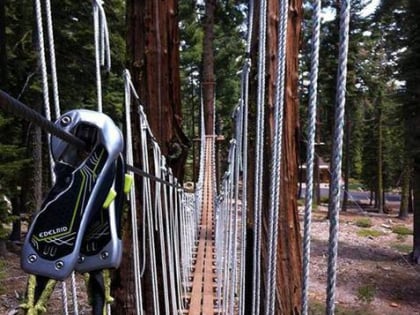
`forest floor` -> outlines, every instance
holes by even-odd
[[[398,205],[389,205],[392,213],[380,214],[371,211],[367,208],[350,207],[347,212],[340,212],[338,259],[337,268],[336,315],[413,315],[420,314],[420,266],[409,263],[408,253],[412,250],[413,239],[412,232],[412,215],[406,220],[398,220]],[[310,315],[325,314],[325,308],[327,273],[329,225],[327,218],[327,206],[320,206],[313,214],[310,273]],[[299,212],[303,217],[303,208]]]
[[[412,216],[404,221],[397,218],[398,212],[394,204],[392,213],[386,214],[380,214],[369,211],[363,211],[359,208],[349,208],[347,212],[340,212],[338,261],[336,302],[336,315],[420,315],[420,267],[409,263],[408,253],[412,250]],[[320,206],[313,214],[310,277],[310,315],[325,314],[325,298],[327,276],[328,242],[329,224],[326,218],[327,212],[327,206]],[[20,268],[19,262],[18,247],[4,259],[0,259],[0,315],[13,315],[18,314],[18,305],[23,302],[27,277]],[[79,303],[79,315],[89,314],[90,310],[86,298],[84,281],[81,276],[77,276],[77,284]],[[49,303],[48,314],[62,314],[61,291],[56,289]],[[302,217],[304,209],[299,209]],[[66,286],[71,287],[68,280]]]

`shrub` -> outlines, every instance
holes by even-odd
[[[400,252],[404,254],[407,254],[411,252],[413,248],[412,249],[412,245],[396,243],[397,244],[393,244],[392,247],[393,248]]]
[[[397,234],[400,235],[411,235],[413,234],[413,230],[403,225],[392,226],[392,232]]]
[[[380,231],[372,229],[367,229],[363,228],[365,229],[360,229],[357,233],[359,236],[364,237],[378,237],[384,235],[384,233]]]
[[[371,219],[367,217],[363,218],[360,218],[355,221],[355,225],[362,228],[367,228],[372,226],[373,225]]]
[[[369,285],[363,285],[358,288],[357,292],[357,296],[358,300],[359,300],[366,303],[370,303],[374,300],[376,292],[376,290],[375,286],[371,285],[367,284]]]

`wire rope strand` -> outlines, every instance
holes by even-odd
[[[277,259],[277,249],[278,225],[280,190],[280,179],[282,152],[283,122],[284,104],[285,72],[287,20],[288,0],[282,0],[279,7],[280,13],[280,20],[278,28],[279,39],[278,40],[278,57],[276,79],[276,83],[274,115],[274,136],[272,145],[273,157],[271,173],[270,192],[269,224],[268,241],[267,277],[266,294],[266,300],[265,315],[274,314],[275,304],[276,279]]]
[[[55,116],[56,119],[61,116],[60,104],[58,86],[57,74],[56,63],[55,48],[52,17],[51,8],[51,4],[50,0],[45,0],[45,6],[47,25],[47,30],[49,49],[50,62],[51,74],[51,80],[53,93],[53,97]],[[71,285],[73,305],[74,314],[78,315],[78,308],[77,289],[75,279],[75,275],[72,271],[71,278]],[[64,281],[62,284],[62,289],[63,305],[65,314],[68,314],[68,308],[67,287]]]
[[[64,315],[68,315],[69,314],[68,301],[67,292],[66,283],[67,282],[63,281],[61,283],[61,291],[62,303],[63,311]]]
[[[46,62],[46,58],[44,40],[44,36],[42,14],[42,10],[40,0],[35,0],[36,22],[37,26],[38,38],[39,60],[41,69],[43,92],[44,108],[45,116],[48,121],[51,121],[51,115],[49,95],[48,80],[48,76]],[[53,172],[55,163],[52,156],[51,152],[49,152],[50,170],[50,174],[52,183],[54,183],[56,179],[55,177],[55,173]],[[48,135],[48,144],[50,144],[50,135]]]
[[[78,315],[79,313],[79,305],[77,293],[77,288],[76,281],[75,272],[72,272],[71,277],[71,285],[72,293],[73,311],[74,315]]]
[[[169,290],[168,275],[167,256],[167,250],[165,242],[164,226],[162,208],[162,201],[161,196],[162,186],[160,182],[155,182],[155,205],[154,210],[157,216],[155,219],[159,236],[161,255],[162,273],[163,287],[164,305],[166,314],[170,314]],[[152,141],[153,153],[153,167],[156,177],[161,178],[161,155],[159,146],[156,141]]]
[[[136,310],[136,314],[143,315],[141,284],[141,270],[140,261],[139,244],[138,235],[137,212],[136,202],[135,198],[136,192],[135,183],[134,181],[129,194],[131,217],[133,248],[135,293],[136,299],[135,298]],[[131,165],[133,164],[133,149],[132,140],[131,117],[131,94],[134,93],[136,98],[137,95],[132,84],[130,74],[127,69],[123,72],[125,92],[125,107],[126,129],[126,155],[127,163]],[[131,176],[132,172],[130,172]]]
[[[159,288],[158,284],[157,275],[156,252],[155,247],[154,226],[152,209],[152,205],[151,186],[150,179],[143,177],[143,209],[145,209],[147,225],[148,238],[149,242],[150,266],[151,270],[153,299],[154,309],[154,314],[158,315],[160,314],[159,297]],[[146,115],[142,111],[140,114],[141,131],[140,129],[141,137],[141,146],[142,164],[145,172],[149,173],[148,141],[147,136],[147,132],[149,127],[147,121]]]
[[[319,59],[320,34],[321,14],[321,0],[312,0],[312,7],[313,11],[312,16],[311,63],[309,93],[308,116],[308,125],[307,134],[308,140],[307,144],[306,171],[305,205],[304,216],[303,248],[302,281],[302,315],[308,315],[308,301],[309,283],[310,253],[311,231],[312,213],[313,191],[313,179],[314,167],[315,145],[316,123],[317,94]]]
[[[50,60],[51,76],[51,80],[53,92],[53,96],[55,112],[55,118],[61,117],[60,109],[60,105],[58,88],[58,84],[56,66],[55,45],[54,41],[53,26],[51,10],[51,4],[50,0],[45,1],[46,10],[47,24],[47,28],[49,48]]]
[[[99,36],[100,38],[99,29],[99,13],[98,2],[97,0],[93,0],[93,13],[94,35],[95,57],[96,80],[97,92],[97,109],[100,113],[101,112],[103,111],[102,104],[102,88],[100,62],[100,41]]]
[[[101,72],[101,65],[105,65],[107,71],[111,70],[110,69],[111,63],[109,43],[109,35],[105,12],[103,8],[101,0],[93,0],[93,14],[94,36],[95,58],[96,79],[97,93],[97,107],[99,112],[103,111],[102,83]]]
[[[248,97],[250,60],[248,59],[244,65],[242,76],[243,92],[242,100],[243,106],[243,142],[242,159],[243,163],[242,178],[243,185],[242,186],[242,223],[243,227],[242,240],[242,246],[243,250],[242,255],[242,273],[241,278],[243,282],[242,291],[242,311],[240,315],[244,314],[245,310],[245,292],[246,260],[247,234],[247,224],[248,202],[247,198],[248,196],[247,184],[248,178]]]
[[[256,147],[255,170],[255,183],[254,214],[254,243],[253,282],[253,299],[252,314],[256,315],[260,314],[260,298],[261,276],[261,266],[260,262],[261,252],[261,236],[262,224],[261,220],[262,206],[262,185],[263,163],[264,129],[265,83],[265,64],[266,46],[267,0],[261,0],[260,5],[259,36],[258,59],[258,74],[257,114],[257,124]]]
[[[341,2],[340,15],[340,33],[339,60],[337,78],[336,100],[335,111],[335,119],[333,145],[332,172],[331,183],[332,187],[330,205],[329,210],[330,228],[329,242],[327,296],[326,302],[327,306],[327,314],[330,315],[334,314],[335,306],[335,293],[337,268],[338,246],[339,213],[341,189],[340,184],[342,160],[343,133],[345,106],[345,99],[347,76],[347,65],[348,53],[349,31],[350,9],[350,0],[344,0]]]

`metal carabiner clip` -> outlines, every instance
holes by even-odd
[[[65,131],[73,134],[83,140],[86,144],[85,150],[78,149],[56,137],[51,137],[51,151],[56,164],[55,168],[56,182],[49,192],[41,207],[30,226],[23,246],[21,258],[21,266],[26,272],[58,280],[64,280],[74,269],[79,260],[80,253],[83,252],[89,242],[84,236],[88,235],[92,236],[92,220],[99,217],[110,223],[111,217],[106,218],[103,206],[112,187],[120,185],[117,178],[124,168],[121,156],[124,144],[122,133],[110,118],[104,114],[87,110],[73,110],[63,115],[55,123]],[[112,244],[107,251],[115,266],[121,258],[121,246],[118,246],[118,235],[111,235],[110,239]],[[98,234],[106,235],[106,230],[98,230]],[[106,245],[110,242],[102,242]],[[100,251],[96,254],[102,255]]]

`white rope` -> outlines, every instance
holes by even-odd
[[[50,59],[51,75],[51,79],[53,91],[53,96],[55,112],[55,118],[61,117],[60,109],[60,105],[58,88],[58,84],[56,66],[55,48],[53,30],[53,26],[51,10],[51,5],[50,0],[45,0],[46,6],[47,28],[48,35],[49,51]]]
[[[100,0],[93,0],[93,14],[94,34],[95,56],[96,78],[98,111],[103,112],[102,90],[101,67],[105,65],[106,71],[110,71],[111,63],[109,41],[109,35],[105,12],[102,5],[103,2]]]
[[[149,178],[143,176],[143,209],[145,213],[146,222],[147,222],[146,226],[148,234],[148,241],[150,258],[149,256],[151,274],[153,302],[154,308],[154,314],[158,315],[160,314],[159,295],[159,287],[157,277],[157,270],[156,257],[153,212],[151,190],[151,183]],[[147,136],[149,128],[146,116],[141,105],[139,111],[141,142],[141,153],[143,170],[147,173],[149,173],[148,141]]]
[[[164,300],[165,314],[169,314],[170,310],[169,291],[168,274],[167,257],[171,254],[167,252],[165,241],[165,235],[162,208],[162,201],[161,196],[162,190],[162,186],[160,182],[155,182],[155,192],[154,190],[155,197],[154,210],[157,217],[155,220],[157,225],[157,229],[159,233],[159,237],[161,254],[162,274],[163,286],[163,292]],[[152,144],[153,148],[153,158],[154,162],[153,167],[155,176],[160,179],[161,177],[161,154],[159,146],[157,142],[153,140]]]
[[[349,39],[350,0],[341,0],[340,19],[340,33],[339,60],[337,78],[336,100],[335,109],[335,123],[333,143],[333,157],[331,163],[332,172],[331,181],[331,194],[329,211],[330,227],[329,244],[328,267],[327,292],[327,315],[333,315],[335,308],[335,294],[337,267],[338,249],[339,214],[340,204],[341,188],[340,181],[341,177],[342,155],[343,137],[345,106],[345,99],[347,76],[348,45]]]
[[[179,186],[177,180],[173,175],[170,169],[170,175],[173,181],[176,186],[173,187],[174,194],[173,195],[173,207],[174,205],[173,214],[173,225],[174,235],[178,237],[173,237],[174,241],[174,246],[175,268],[177,283],[176,281],[177,286],[177,290],[180,294],[178,296],[178,302],[181,306],[181,297],[184,293],[182,283],[181,271],[180,250],[180,243],[181,239],[180,238],[179,215],[179,191],[180,193]]]
[[[185,309],[183,298],[186,294],[188,277],[192,261],[192,249],[195,241],[197,224],[197,211],[191,211],[191,203],[194,204],[194,198],[190,198],[190,202],[186,202],[185,194],[172,173],[171,169],[167,167],[165,158],[161,153],[160,149],[153,135],[142,106],[138,110],[141,125],[140,136],[141,140],[142,168],[147,174],[151,169],[148,154],[149,145],[153,148],[153,165],[154,175],[157,179],[168,180],[168,185],[162,185],[158,180],[155,184],[154,189],[155,198],[151,196],[152,186],[149,178],[143,178],[143,207],[144,211],[143,222],[144,230],[147,235],[142,236],[145,242],[143,246],[148,246],[150,254],[149,260],[151,270],[150,275],[151,279],[154,310],[154,314],[160,314],[159,303],[159,285],[157,279],[157,273],[158,267],[162,269],[162,280],[165,314],[176,313]],[[128,96],[132,93],[137,97],[129,73],[125,70],[126,108],[128,113],[131,100]],[[160,242],[161,252],[161,265],[157,267],[155,247],[156,242]],[[127,149],[132,152],[131,137],[127,136]],[[155,240],[154,231],[158,231],[159,240]],[[143,267],[136,266],[141,269],[142,277],[145,265],[144,261]],[[131,118],[127,118],[127,126],[129,126]],[[131,130],[126,133],[131,135]],[[132,222],[133,226],[137,223]]]
[[[248,210],[247,201],[248,162],[248,97],[250,61],[248,58],[244,64],[242,72],[241,88],[242,112],[243,127],[242,130],[243,137],[242,146],[243,146],[242,153],[242,199],[241,197],[242,205],[242,251],[241,266],[242,266],[240,278],[242,282],[241,287],[242,292],[241,297],[242,304],[240,305],[239,314],[245,314],[245,288],[246,266],[246,256],[247,234],[247,214]],[[250,8],[250,15],[252,11]],[[251,2],[249,6],[252,6]]]
[[[61,283],[61,289],[62,303],[64,315],[68,315],[69,314],[68,301],[67,292],[66,283],[67,282],[63,281]]]
[[[43,94],[45,117],[49,120],[51,120],[51,115],[49,95],[48,80],[48,75],[47,71],[45,50],[44,39],[43,25],[42,16],[42,12],[40,0],[35,0],[36,21],[38,34],[39,61],[40,63],[42,78]],[[52,183],[55,183],[55,173],[53,172],[55,164],[51,152],[49,152],[50,168],[51,179]],[[48,144],[50,144],[50,135],[48,135]]]
[[[276,85],[274,111],[274,137],[272,147],[273,154],[272,157],[271,182],[270,189],[271,193],[269,215],[268,247],[267,272],[268,279],[266,287],[266,303],[265,314],[270,315],[275,313],[276,282],[278,231],[279,203],[280,201],[280,178],[282,154],[283,126],[284,104],[285,76],[286,46],[288,11],[288,0],[282,0],[280,3],[280,20],[278,28],[279,39],[278,42],[278,58],[276,80]]]
[[[171,304],[172,309],[172,313],[176,313],[178,308],[177,304],[176,293],[176,284],[174,267],[173,258],[173,243],[172,239],[173,235],[171,227],[169,211],[170,211],[169,207],[168,194],[169,196],[168,190],[172,187],[165,186],[162,188],[163,202],[162,208],[163,207],[165,223],[165,234],[166,246],[168,250],[168,267],[170,288]],[[163,174],[163,178],[167,179],[168,171],[166,164],[165,157],[161,155],[161,171],[164,175]]]
[[[143,315],[143,303],[141,287],[141,273],[140,258],[138,234],[137,215],[137,210],[135,197],[136,193],[135,183],[134,181],[129,194],[131,217],[132,232],[133,248],[134,272],[136,313],[140,315]],[[125,70],[123,76],[124,76],[125,98],[125,107],[126,129],[126,159],[128,164],[133,165],[133,154],[131,119],[131,95],[133,94],[137,100],[138,96],[131,81],[131,78],[128,70]],[[133,176],[132,172],[128,173]]]
[[[317,94],[318,78],[319,56],[320,35],[321,13],[321,0],[313,0],[312,31],[312,36],[311,45],[312,43],[311,58],[310,89],[309,94],[308,117],[308,136],[306,166],[306,179],[304,223],[303,248],[302,294],[302,315],[308,315],[309,278],[310,248],[311,234],[312,211],[313,193],[313,179],[314,167],[315,145],[316,121]]]
[[[260,314],[260,299],[261,277],[261,236],[262,224],[261,220],[262,206],[262,191],[263,159],[264,135],[264,110],[265,103],[264,99],[265,85],[265,65],[266,45],[267,1],[265,0],[261,0],[260,5],[259,37],[258,60],[258,69],[257,73],[258,77],[257,112],[256,148],[255,169],[255,179],[254,218],[254,231],[253,260],[253,290],[252,313],[254,315]]]
[[[72,293],[73,307],[74,315],[78,315],[79,313],[78,304],[79,304],[78,300],[77,291],[77,286],[76,281],[75,272],[72,272],[71,275],[71,283]]]

